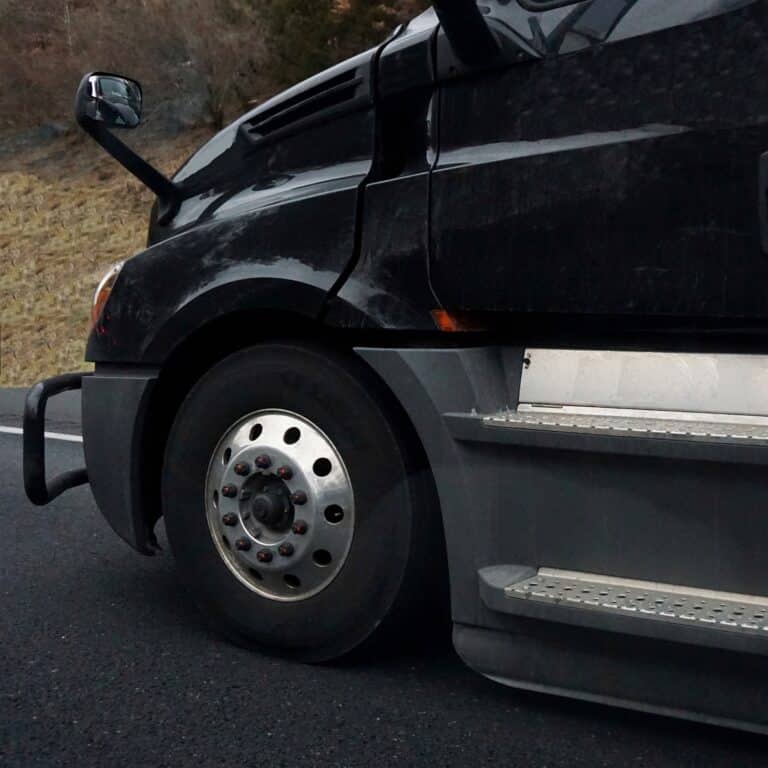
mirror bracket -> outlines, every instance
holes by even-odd
[[[456,55],[461,62],[469,66],[485,66],[493,64],[500,56],[500,47],[477,4],[477,0],[434,0],[434,7],[447,37]]]

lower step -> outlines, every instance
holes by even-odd
[[[723,592],[546,568],[536,569],[520,566],[493,566],[479,571],[482,599],[490,609],[504,613],[654,638],[760,654],[768,654],[768,597]]]

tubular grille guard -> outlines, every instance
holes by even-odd
[[[40,382],[30,389],[26,400],[23,425],[23,468],[25,491],[30,501],[37,506],[44,506],[67,490],[89,482],[86,468],[69,471],[56,476],[49,481],[46,480],[45,437],[45,416],[47,403],[50,398],[67,391],[73,391],[82,389],[82,380],[91,374],[85,373],[70,373]]]

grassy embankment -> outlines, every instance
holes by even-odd
[[[82,360],[94,287],[109,265],[140,250],[145,244],[148,214],[153,199],[150,193],[88,140],[76,135],[69,135],[39,147],[0,157],[0,386],[25,386],[41,378],[67,371],[88,369]],[[148,142],[147,156],[169,174],[205,139],[205,133],[193,132],[172,140]]]

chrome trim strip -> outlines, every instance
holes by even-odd
[[[585,350],[527,349],[521,378],[519,402],[525,406],[544,406],[602,408],[641,411],[706,414],[727,414],[733,424],[732,416],[768,417],[768,355],[715,354]]]

